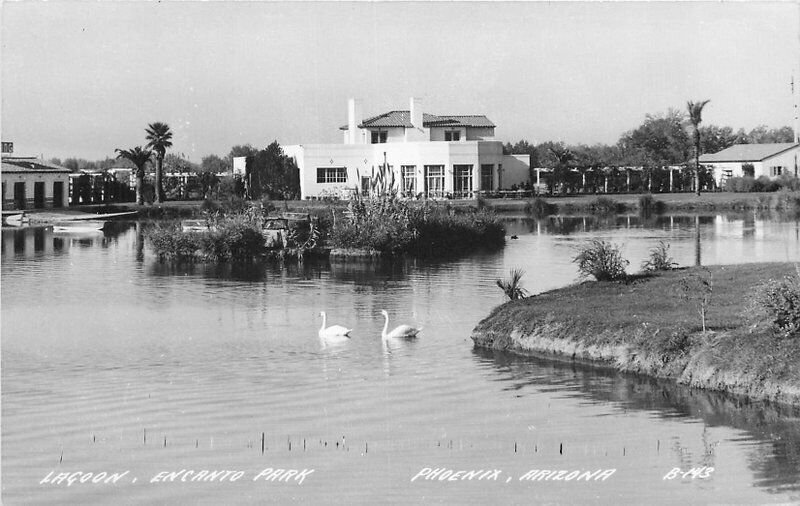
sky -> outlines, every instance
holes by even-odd
[[[484,114],[497,125],[496,139],[507,142],[615,143],[623,133],[639,126],[648,114],[664,114],[671,108],[685,110],[687,100],[711,100],[703,112],[703,123],[741,128],[793,126],[794,118],[791,79],[800,80],[800,6],[793,2],[398,2],[126,1],[2,1],[0,20],[0,129],[3,141],[15,142],[15,154],[95,160],[114,156],[114,149],[143,145],[147,123],[166,122],[174,133],[172,151],[197,162],[210,153],[225,157],[234,145],[247,144],[262,148],[276,139],[281,145],[342,142],[341,126],[347,123],[347,99],[360,98],[365,117],[409,107],[409,97],[421,97],[424,111],[433,114]]]

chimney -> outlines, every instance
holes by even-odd
[[[410,97],[410,121],[413,126],[418,129],[423,130],[423,120],[422,103],[422,99],[418,98]]]
[[[359,139],[359,132],[358,125],[363,121],[362,112],[361,101],[351,97],[348,102],[348,136],[347,134],[348,144],[356,144]]]

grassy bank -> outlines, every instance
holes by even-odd
[[[526,207],[530,210],[534,201],[547,204],[547,214],[591,213],[597,210],[598,199],[608,199],[616,204],[615,212],[636,212],[640,210],[643,194],[616,194],[602,195],[586,194],[565,196],[544,196],[533,199],[478,199],[435,201],[441,205],[446,205],[454,209],[473,208],[485,208],[504,213],[525,214]],[[790,195],[800,203],[800,192],[781,191],[777,192],[753,192],[749,193],[719,192],[702,193],[699,197],[692,193],[653,194],[651,204],[659,212],[694,211],[730,211],[778,209],[787,205],[783,200]],[[202,213],[203,201],[169,201],[159,205],[148,204],[139,206],[133,203],[122,203],[73,206],[69,209],[88,212],[109,212],[138,211],[142,218],[196,217]],[[321,212],[332,209],[347,209],[348,201],[303,200],[271,201],[276,208],[293,212]]]
[[[708,306],[705,333],[696,303],[681,297],[683,279],[702,272],[700,268],[681,269],[650,276],[638,276],[623,282],[586,282],[497,306],[474,330],[472,336],[475,346],[527,354],[542,354],[572,360],[585,360],[622,371],[673,379],[685,385],[745,395],[755,399],[800,405],[800,337],[785,337],[775,332],[754,314],[745,310],[755,287],[768,280],[795,274],[794,264],[755,264],[710,267],[702,275],[711,275],[713,290]]]
[[[780,191],[782,192],[768,192],[746,193],[720,192],[702,193],[699,197],[692,193],[653,194],[651,204],[658,212],[721,211],[768,210],[781,210],[796,203],[800,206],[800,192]],[[557,214],[592,213],[596,211],[598,199],[609,199],[615,203],[617,212],[639,212],[642,205],[642,194],[622,194],[600,195],[585,194],[587,195],[557,196],[545,196],[534,199],[486,199],[482,202],[490,208],[502,213],[526,214],[526,208],[530,210],[534,202],[548,204],[548,214]]]

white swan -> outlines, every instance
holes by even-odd
[[[322,317],[322,324],[318,333],[320,338],[327,339],[350,339],[349,333],[353,330],[339,325],[333,325],[326,328],[326,313],[323,311],[319,313]]]
[[[416,337],[418,333],[423,329],[421,328],[418,329],[404,324],[394,328],[391,332],[387,332],[389,320],[388,312],[385,310],[381,310],[381,314],[385,317],[385,324],[382,332],[382,336],[384,339],[401,338],[411,338]]]

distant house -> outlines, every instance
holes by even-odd
[[[749,176],[757,178],[763,176],[774,178],[784,175],[798,176],[798,155],[800,155],[800,143],[774,143],[772,144],[738,144],[713,154],[705,154],[700,157],[700,163],[712,169],[717,186],[723,187],[728,178]]]
[[[15,209],[58,208],[68,206],[69,178],[70,170],[33,157],[26,157],[2,155],[2,199],[3,209]]]
[[[343,132],[343,144],[312,144],[284,146],[284,153],[293,158],[300,170],[301,198],[348,198],[355,192],[366,193],[381,167],[386,169],[389,178],[393,177],[397,187],[405,197],[444,198],[471,198],[482,192],[489,192],[529,182],[530,157],[526,155],[504,156],[501,142],[494,138],[495,125],[484,115],[435,115],[422,112],[421,100],[411,97],[408,110],[394,110],[362,120],[361,101],[350,99],[348,105],[348,123],[340,128]]]

